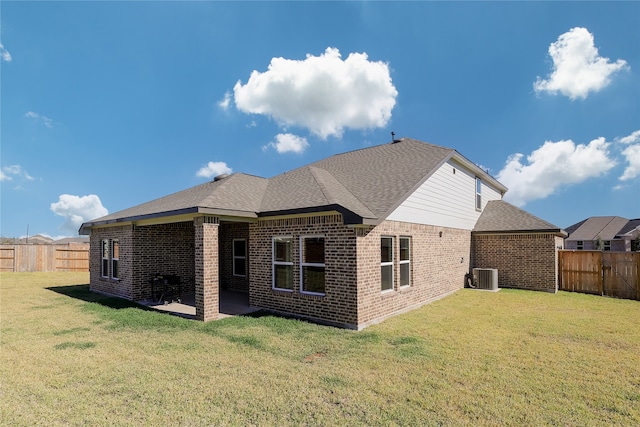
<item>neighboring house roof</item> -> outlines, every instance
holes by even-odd
[[[592,241],[598,238],[605,240],[614,240],[622,228],[626,226],[629,220],[618,216],[598,216],[594,217],[591,217],[573,226],[568,228],[572,230],[567,239],[573,241],[581,240]]]
[[[376,223],[384,219],[441,166],[450,159],[460,162],[504,193],[508,189],[455,150],[407,138],[392,142],[336,155],[276,176],[269,179],[238,173],[154,200],[83,224],[81,231],[96,225],[184,214],[203,213],[247,217],[252,217],[336,210],[342,213],[348,223]]]
[[[637,236],[640,231],[640,219],[633,219],[628,221],[626,225],[618,232],[616,237],[629,236],[633,237]]]
[[[566,232],[554,225],[537,217],[502,200],[494,200],[488,202],[478,220],[473,230],[474,233],[502,233],[507,232],[511,233],[518,232],[551,232],[566,236]]]

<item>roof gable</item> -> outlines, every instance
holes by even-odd
[[[576,228],[572,231],[567,240],[596,240],[598,237],[603,240],[613,240],[623,227],[625,227],[629,221],[624,218],[616,216],[599,216],[597,217],[591,217],[584,221]]]
[[[561,234],[566,234],[560,228],[502,200],[494,200],[487,203],[472,232],[484,233],[489,232],[555,232]]]
[[[326,170],[338,181],[356,198],[364,204],[378,219],[382,219],[386,216],[405,199],[440,165],[456,152],[452,149],[434,145],[407,138],[403,139],[397,142],[367,148],[337,155],[316,162],[311,165]]]
[[[478,174],[494,179],[452,149],[422,142],[412,139],[404,138],[393,142],[335,155],[268,179],[240,173],[235,173],[223,179],[209,182],[123,210],[83,224],[82,230],[101,224],[200,213],[246,217],[266,216],[329,210],[337,210],[343,213],[350,223],[376,223],[383,220],[421,185],[440,166],[453,157],[463,162]],[[494,180],[501,189],[507,189]]]

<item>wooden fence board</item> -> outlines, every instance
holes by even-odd
[[[619,298],[634,299],[640,299],[640,253],[624,252],[580,251],[559,251],[559,290],[610,296]]]
[[[0,245],[0,271],[26,272],[45,271],[74,271],[89,272],[89,244],[59,245],[26,245]]]

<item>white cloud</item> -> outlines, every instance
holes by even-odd
[[[309,145],[306,138],[297,136],[289,133],[284,134],[280,134],[276,135],[276,142],[271,142],[262,148],[267,148],[272,147],[276,149],[278,153],[294,152],[295,153],[302,153]]]
[[[215,177],[222,174],[228,174],[232,172],[232,169],[228,167],[225,162],[208,162],[208,164],[197,171],[196,176],[200,177],[209,178]]]
[[[616,139],[616,141],[625,144],[630,144],[640,142],[640,130],[636,130],[629,135],[628,136]]]
[[[230,104],[231,98],[231,93],[227,91],[224,96],[224,98],[220,101],[218,102],[218,106],[224,110],[228,110]]]
[[[53,120],[47,117],[31,111],[30,111],[25,114],[25,117],[40,121],[47,127],[50,128],[53,126]]]
[[[556,42],[551,43],[548,51],[553,61],[553,71],[546,80],[538,77],[533,86],[536,92],[546,91],[552,94],[559,92],[573,100],[577,98],[585,99],[591,91],[596,92],[607,86],[611,81],[610,77],[618,71],[629,68],[625,60],[619,59],[614,63],[610,63],[609,58],[598,56],[598,50],[594,45],[594,37],[586,28],[576,27],[558,37]]]
[[[391,118],[391,113],[398,93],[391,80],[388,63],[369,61],[366,53],[352,53],[343,61],[339,49],[328,48],[319,56],[307,55],[306,60],[295,60],[273,57],[266,72],[253,71],[248,81],[244,86],[239,80],[234,87],[234,97],[237,108],[245,113],[266,115],[272,118],[282,126],[298,126],[303,127],[324,140],[329,136],[341,136],[344,128],[357,129],[368,129],[386,126]]]
[[[59,229],[72,235],[77,235],[80,227],[84,222],[107,215],[108,211],[102,204],[98,196],[93,194],[84,196],[80,196],[65,194],[59,195],[59,201],[51,204],[49,209],[57,215],[65,218],[64,222]]]
[[[32,182],[35,178],[28,174],[26,170],[23,169],[21,165],[11,165],[9,166],[4,166],[0,172],[0,181],[12,181],[15,176],[15,178],[19,177],[25,179]]]
[[[634,144],[636,145],[631,145],[622,151],[622,153],[625,157],[628,164],[623,173],[624,174],[618,178],[622,181],[630,180],[640,175],[640,144]]]
[[[2,43],[0,43],[0,56],[1,60],[6,62],[10,62],[12,61],[12,57],[10,53],[5,49]]]
[[[601,137],[591,141],[588,145],[580,144],[576,145],[573,141],[569,140],[554,142],[548,141],[528,155],[526,164],[522,163],[523,154],[517,153],[508,158],[504,167],[497,175],[497,179],[509,188],[504,199],[518,206],[522,206],[530,201],[544,198],[552,194],[561,187],[580,183],[588,179],[602,175],[615,166],[616,162],[609,155],[608,149],[611,144]]]
[[[623,173],[618,179],[622,181],[626,181],[634,178],[640,175],[640,130],[636,130],[629,135],[624,137],[616,138],[615,141],[628,146],[620,152],[628,164]]]

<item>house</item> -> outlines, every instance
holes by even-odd
[[[565,248],[573,250],[593,250],[616,251],[631,251],[632,244],[640,232],[637,227],[640,226],[640,219],[630,220],[617,216],[595,216],[586,219],[566,228],[568,236],[565,240]]]
[[[502,288],[515,288],[553,292],[557,292],[558,263],[558,250],[563,249],[563,241],[567,234],[564,230],[508,203],[501,200],[494,200],[487,203],[472,232],[472,265],[484,268],[493,268],[498,270],[498,285]]]
[[[615,237],[615,239],[621,239],[624,243],[624,251],[640,252],[640,219],[632,219],[619,231]]]
[[[553,261],[563,231],[502,201],[507,188],[455,150],[406,138],[388,143],[336,155],[268,179],[241,173],[219,176],[215,180],[82,224],[81,234],[91,234],[90,290],[139,301],[152,297],[155,274],[179,276],[184,291],[195,292],[196,319],[205,321],[218,318],[221,287],[248,293],[250,306],[298,316],[320,322],[358,330],[392,316],[446,296],[462,288],[471,268],[498,262],[505,285],[556,292],[557,284]],[[525,261],[546,252],[548,264],[544,271],[537,264],[531,273]],[[472,245],[475,228],[480,240]],[[496,254],[491,256],[478,253],[487,250]],[[523,273],[508,273],[509,268]],[[491,218],[479,222],[487,214]]]

